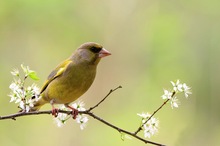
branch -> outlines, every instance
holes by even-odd
[[[15,120],[16,120],[17,117],[27,116],[32,115],[39,115],[46,114],[50,114],[53,112],[50,110],[46,111],[41,111],[27,112],[21,112],[9,115],[4,116],[0,116],[0,120],[10,119]],[[59,112],[61,112],[60,110]]]
[[[90,116],[106,125],[118,131],[118,132],[127,134],[147,144],[147,143],[159,146],[165,146],[165,145],[150,141],[144,139],[138,136],[134,133],[132,133],[126,130],[120,128],[104,120],[91,112],[90,113],[90,108],[89,110],[83,111],[79,111],[79,114],[85,114]],[[0,120],[10,119],[15,120],[16,120],[17,116],[18,117],[26,116],[35,115],[52,114],[52,111],[50,110],[46,110],[48,111],[42,111],[26,112],[22,112],[18,113],[5,116],[0,116]],[[69,115],[73,112],[69,111],[58,110],[59,113],[65,113]]]
[[[99,102],[94,106],[89,108],[88,110],[84,111],[78,111],[79,114],[85,114],[90,116],[104,124],[116,130],[120,133],[122,134],[124,133],[133,137],[145,143],[146,144],[150,144],[158,146],[165,146],[165,145],[158,143],[146,140],[138,136],[137,133],[142,130],[142,126],[139,127],[137,131],[133,133],[118,127],[110,123],[99,117],[93,113],[91,111],[96,108],[102,103],[106,100],[107,97],[115,91],[123,87],[119,86],[117,88],[113,89],[111,89],[107,95]],[[27,116],[34,115],[51,114],[52,114],[52,110],[48,110],[46,111],[41,111],[25,112],[21,112],[14,114],[4,116],[0,116],[0,120],[10,119],[15,120],[16,120],[17,117]],[[165,101],[164,104],[159,107],[148,120],[160,110],[168,101]],[[59,113],[64,113],[69,115],[72,114],[72,111],[70,111],[58,110]]]

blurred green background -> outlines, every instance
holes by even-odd
[[[99,64],[97,78],[88,92],[81,98],[86,104],[87,108],[95,104],[113,88],[120,85],[124,87],[113,94],[99,107],[94,111],[97,115],[114,124],[131,131],[135,130],[140,121],[136,114],[143,112],[153,112],[162,102],[163,88],[171,88],[169,81],[179,79],[192,87],[193,94],[188,99],[182,98],[180,108],[174,110],[168,105],[156,115],[160,121],[160,128],[158,134],[149,139],[170,146],[188,146],[203,145],[216,146],[220,145],[220,97],[220,79],[219,75],[220,67],[219,60],[220,50],[220,16],[219,1],[215,0],[209,1],[202,0],[198,1],[194,0],[188,1],[181,0],[177,1],[149,0],[96,0],[90,1],[82,0],[78,1],[68,0],[0,0],[0,82],[0,115],[5,115],[19,111],[14,103],[9,103],[10,98],[6,96],[10,91],[8,87],[13,79],[10,72],[13,68],[20,68],[21,63],[28,65],[37,72],[41,80],[36,83],[41,86],[52,69],[60,62],[69,56],[83,42],[93,41],[101,44],[113,54],[106,58]],[[41,145],[56,146],[64,145],[69,146],[75,145],[86,146],[90,145],[101,146],[107,146],[118,145],[123,146],[146,145],[135,139],[122,141],[118,132],[90,118],[87,128],[81,131],[78,125],[72,119],[62,128],[57,128],[50,115],[19,117],[16,121],[10,120],[0,121],[0,145],[15,146],[37,146]],[[48,104],[42,110],[51,108]]]

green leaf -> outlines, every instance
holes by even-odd
[[[35,71],[29,70],[28,76],[32,79],[35,80],[39,80],[40,79],[37,75]]]

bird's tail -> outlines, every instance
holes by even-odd
[[[32,104],[35,106],[31,107],[30,111],[38,111],[41,107],[42,106],[46,103],[48,103],[41,97]],[[34,98],[36,97],[31,97]]]

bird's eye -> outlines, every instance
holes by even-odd
[[[101,48],[93,47],[91,47],[90,50],[94,53],[99,53],[101,50]]]

